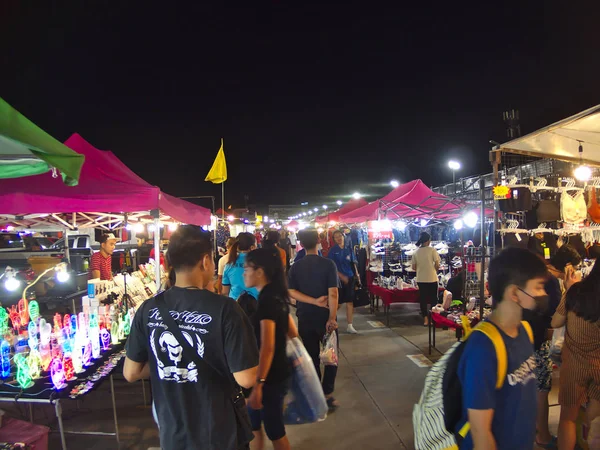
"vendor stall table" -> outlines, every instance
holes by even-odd
[[[67,450],[65,434],[115,436],[119,444],[119,433],[113,379],[113,373],[125,356],[124,342],[114,346],[97,360],[74,380],[67,383],[66,387],[60,390],[54,389],[52,383],[46,377],[36,380],[34,385],[27,389],[22,389],[15,383],[5,383],[0,385],[0,402],[21,403],[29,404],[30,419],[33,420],[32,405],[37,404],[46,404],[54,406],[61,438],[62,449]],[[62,402],[68,400],[76,400],[86,395],[102,384],[107,378],[110,379],[111,392],[115,429],[115,433],[75,431],[65,431],[63,426],[62,413]]]
[[[390,305],[393,303],[419,303],[419,290],[415,288],[408,288],[400,290],[391,290],[375,285],[369,285],[368,289],[371,295],[372,302],[371,309],[372,313],[378,305],[380,298],[384,306],[384,310],[386,317],[387,324],[389,327],[389,317]],[[443,293],[443,287],[438,290]]]

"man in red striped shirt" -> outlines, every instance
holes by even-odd
[[[115,237],[113,233],[109,233],[107,234],[103,234],[99,241],[100,243],[100,251],[93,254],[91,260],[89,271],[89,279],[113,280],[111,264],[112,262],[112,257],[116,244],[120,240]]]

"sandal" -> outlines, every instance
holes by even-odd
[[[328,408],[328,409],[330,413],[335,411],[339,406],[339,405],[335,399],[336,398],[330,397],[326,400]]]

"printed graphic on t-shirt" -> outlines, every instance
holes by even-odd
[[[179,383],[198,382],[198,370],[194,361],[187,361],[183,352],[183,348],[173,334],[168,330],[161,317],[158,308],[152,308],[150,312],[148,327],[152,329],[149,339],[151,348],[156,359],[159,378],[166,381],[173,381]],[[175,322],[184,322],[179,326],[183,336],[196,351],[200,358],[204,358],[205,346],[200,336],[209,333],[203,326],[209,324],[212,320],[211,315],[185,311],[169,311]]]
[[[518,384],[526,385],[529,381],[536,379],[534,369],[536,366],[535,356],[530,356],[527,360],[523,362],[519,368],[512,373],[507,376],[508,381],[511,386],[515,386]]]

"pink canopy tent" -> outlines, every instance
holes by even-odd
[[[356,223],[387,218],[391,220],[404,218],[411,219],[419,218],[449,220],[454,217],[459,217],[465,207],[464,203],[434,192],[418,179],[399,186],[382,198],[341,216],[340,221],[348,223]]]
[[[326,215],[316,217],[315,222],[318,224],[325,224],[332,221],[337,222],[343,221],[342,218],[343,215],[351,213],[353,211],[368,205],[367,201],[361,198],[362,199],[351,199],[339,209],[330,213]]]
[[[66,146],[81,154],[85,155],[86,159],[81,172],[80,183],[75,187],[68,187],[59,183],[49,183],[48,177],[40,175],[26,178],[8,179],[0,179],[0,214],[24,216],[38,214],[89,213],[98,212],[121,213],[137,213],[156,210],[178,222],[199,225],[210,225],[210,210],[161,192],[159,188],[146,182],[127,167],[111,152],[96,149],[78,134],[74,134],[65,142]]]

